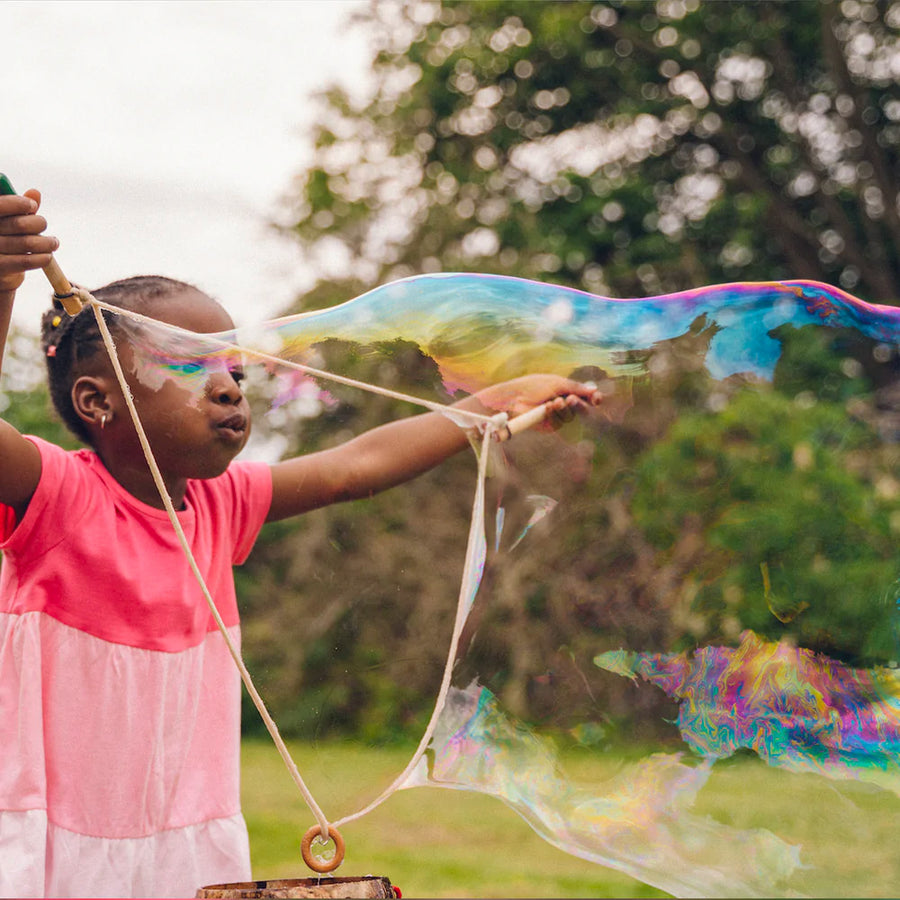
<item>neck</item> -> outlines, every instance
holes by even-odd
[[[147,463],[143,460],[137,465],[117,464],[98,447],[97,452],[108,472],[129,494],[148,506],[159,509],[165,509],[165,504]],[[167,478],[163,475],[163,483],[175,510],[183,509],[188,479],[180,477]]]

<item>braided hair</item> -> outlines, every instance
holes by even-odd
[[[86,364],[105,349],[93,311],[87,307],[73,317],[66,314],[60,302],[54,299],[52,308],[44,313],[41,322],[41,344],[47,368],[50,395],[54,407],[64,423],[74,435],[86,444],[92,443],[89,430],[74,408],[71,394],[74,383],[84,373]],[[137,276],[114,282],[91,293],[96,299],[121,308],[151,315],[154,301],[172,296],[187,290],[195,290],[192,285],[160,276]],[[123,334],[114,314],[102,309],[102,313],[113,335]]]

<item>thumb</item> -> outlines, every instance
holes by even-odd
[[[41,202],[41,194],[39,190],[33,189],[28,189],[22,195],[33,200],[37,203],[39,209]]]

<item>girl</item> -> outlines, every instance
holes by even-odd
[[[53,309],[43,319],[43,342],[52,399],[62,419],[87,447],[71,453],[0,423],[0,741],[0,896],[192,896],[204,883],[250,879],[249,847],[239,804],[239,678],[168,519],[90,308],[74,317]],[[236,639],[239,625],[231,566],[245,561],[263,524],[336,502],[365,497],[417,476],[468,445],[464,432],[439,413],[424,414],[374,429],[336,448],[271,465],[236,460],[252,427],[239,370],[210,372],[201,401],[170,381],[157,391],[129,375],[137,408],[183,529],[227,627]],[[38,211],[41,195],[31,190],[23,196],[0,196],[0,358],[6,338],[14,296],[27,270],[45,267],[57,246]],[[221,305],[187,284],[156,277],[123,280],[95,292],[96,298],[196,332],[220,332],[234,325]],[[490,388],[457,404],[464,409],[521,413],[549,400],[557,411],[577,409],[597,400],[591,387],[557,377],[535,375]],[[131,372],[131,351],[113,316],[111,323],[125,372]]]

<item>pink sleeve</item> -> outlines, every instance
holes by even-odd
[[[52,500],[56,503],[62,502],[62,497],[58,496],[57,487],[64,478],[69,460],[69,454],[57,446],[34,436],[26,435],[27,439],[34,443],[41,455],[41,473],[37,488],[28,509],[21,521],[17,521],[13,508],[0,504],[0,550],[12,544],[19,546],[27,537],[32,537],[43,529],[40,514],[42,508]],[[55,531],[61,534],[70,523],[70,518],[78,512],[73,510],[63,510],[56,522]]]

